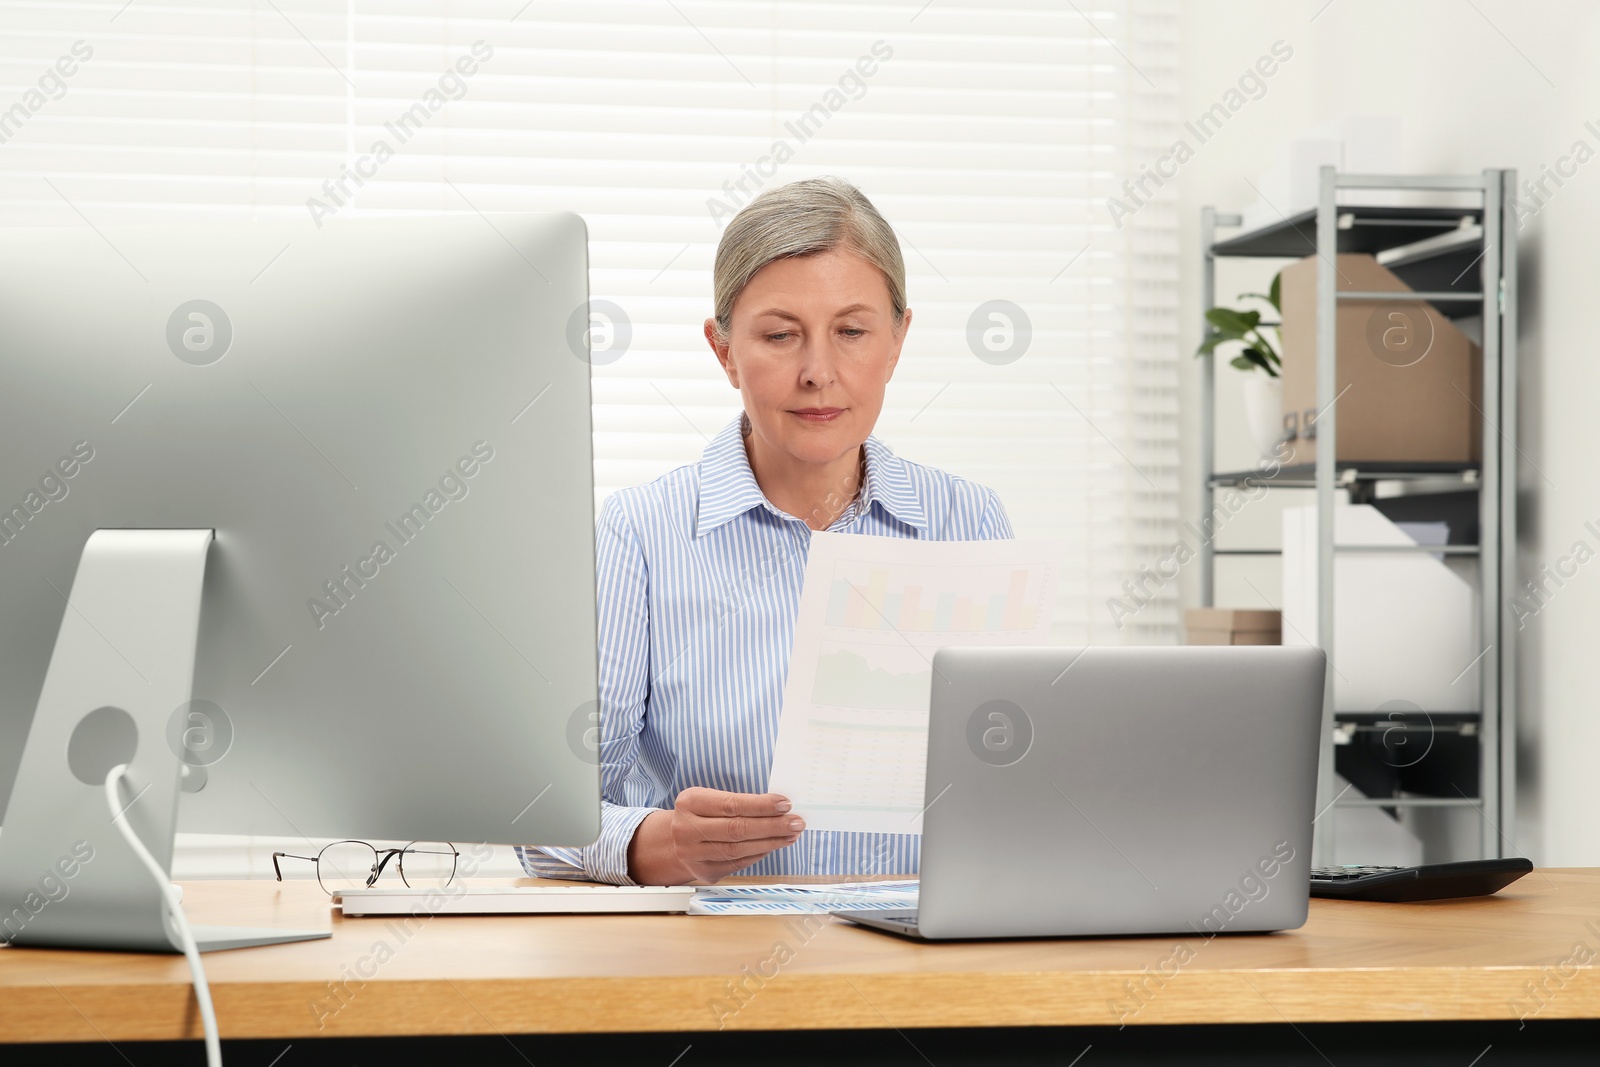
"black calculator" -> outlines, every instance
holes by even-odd
[[[1412,866],[1318,866],[1311,869],[1311,896],[1316,897],[1361,901],[1407,902],[1489,895],[1519,879],[1534,868],[1527,858],[1515,857]]]

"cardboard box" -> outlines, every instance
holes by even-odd
[[[1274,610],[1196,608],[1185,611],[1186,644],[1193,645],[1281,645],[1281,612]]]
[[[1336,415],[1337,457],[1340,462],[1477,463],[1481,453],[1481,350],[1450,321],[1424,301],[1339,301],[1336,323],[1337,356]],[[1319,257],[1311,256],[1284,269],[1281,282],[1282,391],[1286,431],[1292,432],[1293,464],[1315,462],[1317,283]],[[1361,291],[1410,291],[1408,286],[1368,254],[1337,255],[1338,289]]]

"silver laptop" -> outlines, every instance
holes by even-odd
[[[1314,647],[970,647],[941,649],[934,654],[919,904],[912,912],[836,912],[862,925],[927,940],[985,938],[1261,932],[1298,928],[1306,919],[1325,659]]]

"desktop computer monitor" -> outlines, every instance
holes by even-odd
[[[69,895],[30,916],[19,942],[158,948],[111,912],[160,913],[155,895],[129,905],[114,883],[150,881],[127,864],[107,817],[102,778],[116,762],[129,763],[129,817],[161,863],[170,865],[174,813],[178,829],[311,840],[340,838],[583,845],[599,834],[599,777],[593,746],[576,742],[597,702],[594,501],[585,225],[576,215],[459,215],[327,222],[11,229],[0,246],[0,726],[0,907],[64,870],[82,826],[95,822],[94,861],[74,866]]]

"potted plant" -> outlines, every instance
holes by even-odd
[[[1210,328],[1195,354],[1200,357],[1210,357],[1221,345],[1239,343],[1243,346],[1230,361],[1231,366],[1246,373],[1243,396],[1246,420],[1251,437],[1261,456],[1271,455],[1283,436],[1282,422],[1281,359],[1276,346],[1262,331],[1261,316],[1257,311],[1213,306],[1204,313]],[[1280,276],[1274,275],[1268,293],[1241,293],[1237,299],[1257,298],[1267,302],[1281,318],[1280,297]]]

